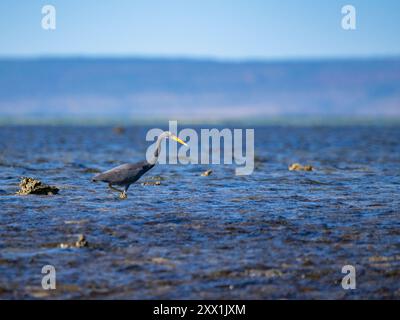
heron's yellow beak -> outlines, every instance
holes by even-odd
[[[184,141],[177,137],[173,135],[172,134],[171,138],[176,141],[183,145],[188,146]]]

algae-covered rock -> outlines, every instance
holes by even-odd
[[[206,171],[201,174],[201,176],[207,176],[211,175],[213,171],[210,169]]]
[[[166,179],[160,176],[151,176],[153,177],[149,177],[145,180],[148,180],[143,182],[140,184],[143,186],[157,186],[161,185],[161,180],[165,180]]]
[[[78,239],[75,244],[75,247],[79,248],[83,247],[87,247],[88,245],[88,243],[84,235],[82,234],[81,233],[78,237]]]
[[[74,243],[62,243],[58,246],[63,249],[72,248],[80,248],[87,247],[90,245],[83,234],[79,234],[78,237],[77,241]]]
[[[56,187],[43,184],[41,181],[33,178],[27,177],[23,177],[19,185],[20,189],[17,193],[17,194],[22,195],[32,194],[43,195],[53,195],[58,193],[59,189]]]
[[[161,182],[159,181],[146,181],[141,183],[143,184],[141,185],[146,186],[156,186],[161,185]]]
[[[310,165],[306,165],[304,166],[298,163],[293,163],[295,164],[290,165],[288,169],[291,171],[313,171],[313,167]]]

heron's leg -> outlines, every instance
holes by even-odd
[[[113,184],[109,183],[108,185],[110,189],[118,192],[122,194],[124,191],[116,188],[111,185]]]

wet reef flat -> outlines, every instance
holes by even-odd
[[[255,127],[255,172],[249,176],[235,176],[234,165],[159,165],[129,189],[128,199],[122,201],[103,184],[92,184],[91,179],[94,174],[125,162],[142,160],[149,143],[145,141],[146,127],[128,127],[116,134],[112,127],[2,126],[0,132],[0,299],[92,298],[151,299],[155,298],[238,299],[281,299],[317,298],[338,299],[369,298],[400,299],[400,127],[334,127]],[[59,189],[58,195],[16,194],[22,177],[33,177]],[[357,273],[357,290],[346,291],[341,286],[343,265],[354,265]],[[57,289],[45,291],[41,286],[43,265],[52,265],[56,268]],[[294,163],[312,165],[312,171],[287,170]],[[200,176],[208,170],[212,170],[212,175]]]

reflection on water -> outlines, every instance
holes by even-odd
[[[128,199],[122,201],[103,184],[93,184],[90,180],[94,173],[125,162],[143,160],[146,149],[145,135],[148,128],[134,126],[117,135],[110,127],[0,127],[0,298],[240,298],[250,299],[283,298],[400,298],[400,230],[399,226],[400,190],[400,127],[317,127],[313,128],[279,127],[259,127],[255,129],[256,168],[252,176],[234,176],[234,166],[170,165],[157,166],[140,181],[160,181],[160,185],[138,183],[130,187]],[[61,189],[58,196],[16,196],[20,176],[32,176]],[[341,267],[347,264],[355,265],[357,272],[357,290],[350,292],[341,289]],[[55,265],[57,273],[57,289],[52,291],[41,290],[41,267],[47,264]],[[311,172],[288,171],[288,165],[295,162],[310,164],[317,169]],[[61,243],[75,243],[81,233],[85,236],[89,246],[60,248]],[[200,174],[210,168],[214,171],[206,178]]]

